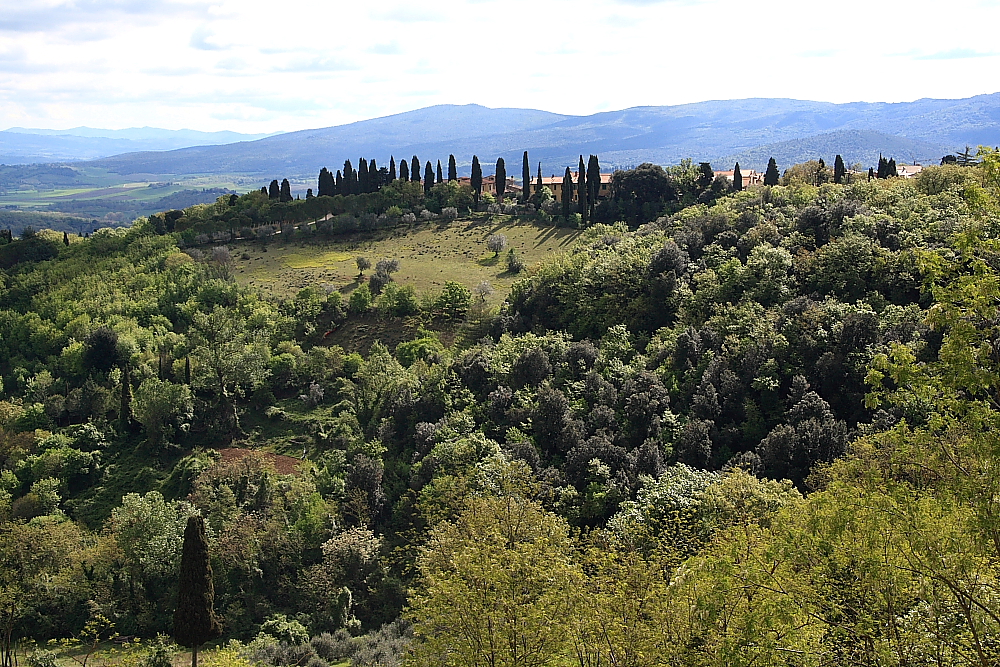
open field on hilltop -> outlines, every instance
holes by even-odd
[[[291,296],[304,287],[332,286],[347,294],[359,285],[355,256],[369,257],[373,266],[379,259],[399,259],[401,268],[394,276],[396,283],[413,285],[420,295],[439,292],[447,280],[457,281],[472,289],[482,281],[488,281],[495,291],[490,300],[496,304],[503,300],[518,276],[506,272],[505,252],[496,257],[486,249],[485,240],[492,234],[504,234],[529,267],[554,253],[568,249],[581,233],[577,230],[540,225],[506,216],[483,216],[440,224],[433,222],[403,230],[390,230],[375,236],[356,236],[325,243],[295,242],[265,246],[247,243],[236,252],[237,278],[241,284],[255,287],[271,297],[281,298]]]

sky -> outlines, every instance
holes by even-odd
[[[847,0],[830,3],[774,0],[461,0],[360,2],[285,0],[0,0],[0,126],[60,129],[84,126],[114,129],[144,126],[262,133],[331,126],[438,104],[476,103],[492,107],[522,107],[579,115],[643,105],[668,105],[716,99],[783,97],[834,102],[900,102],[923,98],[957,98],[1000,91],[1000,43],[987,36],[1000,21],[1000,0],[882,2]]]

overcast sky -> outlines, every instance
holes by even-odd
[[[908,101],[922,97],[955,98],[1000,91],[1000,43],[988,36],[1000,22],[1000,0],[804,2],[800,0],[454,0],[417,1],[269,0],[0,0],[0,128],[18,126],[62,129],[82,125],[115,129],[135,126],[268,132],[329,126],[444,103],[537,108],[571,115],[630,107],[749,97],[784,97],[828,101]]]

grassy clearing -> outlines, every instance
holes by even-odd
[[[252,286],[273,297],[280,298],[291,296],[304,287],[329,285],[347,294],[360,284],[354,258],[359,255],[368,257],[374,265],[380,259],[400,259],[400,270],[394,277],[399,284],[412,284],[420,295],[439,292],[446,281],[454,280],[471,288],[487,280],[496,291],[489,300],[495,304],[503,300],[518,276],[506,272],[505,252],[496,257],[484,247],[487,236],[501,232],[529,267],[554,253],[568,249],[581,233],[577,230],[538,225],[504,216],[485,216],[443,224],[432,223],[406,230],[394,230],[377,237],[353,237],[317,245],[298,244],[262,246],[245,243],[237,254],[237,278],[241,284]]]

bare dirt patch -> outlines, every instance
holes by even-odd
[[[222,462],[227,463],[239,460],[250,454],[255,454],[262,455],[274,468],[278,474],[287,475],[296,475],[300,474],[298,467],[301,461],[293,457],[255,450],[240,448],[225,448],[219,450]]]

